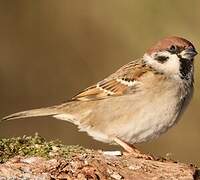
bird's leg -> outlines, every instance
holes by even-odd
[[[125,149],[128,153],[129,154],[133,155],[138,158],[142,158],[150,160],[151,160],[155,159],[151,156],[149,155],[147,155],[141,152],[132,145],[130,145],[116,137],[114,139],[115,142]]]
[[[123,141],[116,137],[115,139],[114,137],[114,141],[122,147],[129,153],[138,152],[138,150],[133,146],[131,146]]]

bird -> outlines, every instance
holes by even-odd
[[[93,85],[85,89],[66,102],[59,105],[24,111],[12,114],[2,118],[2,121],[31,117],[42,116],[51,116],[58,119],[70,122],[78,126],[79,130],[86,132],[96,140],[106,143],[120,145],[128,153],[136,152],[135,144],[149,141],[157,138],[177,123],[190,101],[193,95],[194,83],[194,58],[197,54],[195,47],[191,42],[181,37],[175,36],[170,36],[162,39],[157,42],[150,48],[146,51],[142,57],[134,60],[123,66],[109,76]]]

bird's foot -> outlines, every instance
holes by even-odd
[[[148,160],[155,160],[155,158],[153,156],[146,154],[143,153],[136,148],[132,145],[130,145],[126,143],[118,138],[115,138],[114,141],[121,146],[127,151],[122,154],[126,155],[130,155],[135,157],[136,158],[140,158]]]
[[[124,152],[123,155],[128,156],[134,156],[135,158],[139,158],[147,160],[155,160],[155,157],[152,156],[148,154],[146,154],[139,152],[140,153],[136,152],[132,151],[134,152]]]

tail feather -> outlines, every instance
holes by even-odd
[[[57,106],[53,106],[51,107],[36,109],[34,109],[20,112],[9,115],[3,118],[2,121],[17,119],[30,117],[45,116],[55,115],[59,113],[58,112]]]

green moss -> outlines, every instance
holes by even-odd
[[[76,154],[85,153],[89,150],[84,149],[83,147],[77,146],[69,146],[61,144],[59,141],[47,141],[43,138],[41,137],[37,134],[33,137],[30,136],[16,137],[8,139],[4,138],[5,139],[0,139],[0,163],[2,163],[8,160],[8,159],[17,155],[26,156],[39,156],[47,158],[60,157],[69,158],[75,155]]]

